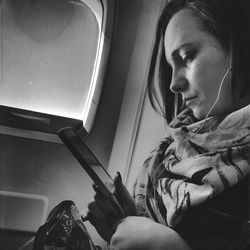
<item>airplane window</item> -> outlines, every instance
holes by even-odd
[[[103,42],[102,24],[103,20],[103,6],[101,0],[2,0],[0,6],[0,105],[17,108],[64,117],[82,120],[85,124],[87,119],[87,114],[90,108],[97,80],[97,75],[100,64]]]

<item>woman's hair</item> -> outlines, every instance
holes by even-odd
[[[148,93],[150,101],[154,109],[161,112],[167,121],[170,122],[182,108],[181,97],[171,92],[169,88],[170,87],[172,70],[165,60],[164,43],[164,37],[166,28],[170,20],[174,14],[181,10],[189,10],[199,19],[204,29],[216,39],[220,42],[223,51],[232,53],[232,90],[234,94],[235,87],[240,90],[240,95],[243,96],[249,91],[250,77],[250,72],[248,66],[250,55],[250,18],[248,18],[248,11],[247,4],[248,0],[173,0],[166,4],[161,13],[157,26],[153,50],[148,75]]]

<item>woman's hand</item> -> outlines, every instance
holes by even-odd
[[[155,222],[147,218],[143,217],[133,216],[124,218],[117,227],[115,232],[112,237],[110,241],[110,250],[169,250],[190,250],[189,246],[185,243],[183,239],[173,230],[165,226]]]
[[[118,172],[114,179],[114,194],[121,207],[123,211],[124,215],[121,214],[114,205],[110,198],[104,195],[95,185],[93,186],[96,193],[94,197],[94,202],[89,203],[88,207],[89,211],[87,215],[90,222],[94,226],[101,237],[108,242],[113,234],[116,228],[116,226],[120,220],[127,216],[136,215],[135,203],[133,199],[124,185],[123,185],[121,177]]]
[[[119,203],[123,210],[125,217],[130,216],[135,216],[136,214],[136,209],[134,200],[130,194],[127,189],[122,182],[122,179],[120,173],[118,172],[115,177],[114,180],[114,188],[115,186],[114,194]]]

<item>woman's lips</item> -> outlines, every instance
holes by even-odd
[[[186,106],[190,106],[195,100],[197,97],[192,97],[190,98],[186,98],[184,99]]]

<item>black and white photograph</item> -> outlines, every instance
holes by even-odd
[[[250,250],[250,36],[250,12],[248,0],[0,0],[0,250]]]

